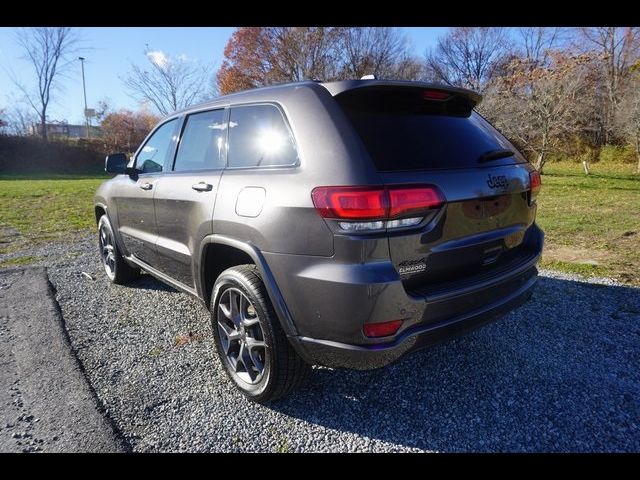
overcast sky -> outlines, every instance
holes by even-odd
[[[86,58],[85,71],[87,90],[87,99],[90,109],[103,99],[107,99],[113,108],[123,108],[136,109],[139,104],[126,93],[121,80],[130,68],[131,62],[145,64],[144,52],[147,44],[159,59],[164,55],[182,55],[188,58],[211,64],[216,71],[223,58],[224,47],[234,29],[233,27],[183,27],[92,27],[79,29],[86,50],[82,55]],[[9,107],[12,101],[21,97],[12,82],[11,74],[28,82],[33,77],[29,63],[21,59],[22,54],[15,41],[15,28],[1,27],[0,32],[0,108]],[[71,123],[83,123],[83,102],[81,68],[78,60],[77,66],[70,70],[61,83],[62,87],[49,111],[49,120],[66,120]],[[445,32],[447,28],[421,27],[405,28],[415,54],[420,56],[435,43],[438,36]]]

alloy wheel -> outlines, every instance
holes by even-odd
[[[237,288],[228,288],[222,294],[218,303],[217,324],[221,345],[232,374],[239,380],[245,383],[253,385],[258,383],[263,377],[267,368],[266,361],[266,343],[259,317],[255,308],[246,295]]]
[[[115,249],[112,235],[108,228],[103,224],[100,228],[99,235],[102,260],[106,273],[112,278],[115,274],[116,262],[115,253]]]

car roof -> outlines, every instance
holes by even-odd
[[[263,87],[253,88],[218,97],[177,111],[169,116],[173,116],[217,106],[224,104],[232,104],[236,101],[243,101],[264,100],[271,93],[278,97],[290,90],[305,88],[317,89],[324,88],[334,97],[346,92],[363,88],[380,87],[418,87],[450,92],[467,97],[476,105],[481,102],[482,96],[478,93],[472,90],[441,84],[417,81],[389,80],[368,79],[364,80],[346,80],[327,82],[311,80],[278,84]]]

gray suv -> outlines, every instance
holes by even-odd
[[[121,285],[134,279],[143,270],[181,291],[194,295],[209,307],[217,351],[232,381],[249,398],[262,403],[284,395],[302,383],[313,364],[358,369],[380,368],[409,353],[477,327],[506,313],[530,298],[544,237],[534,220],[541,177],[511,143],[473,109],[482,98],[473,91],[424,83],[374,80],[328,82],[304,82],[261,88],[230,95],[169,115],[153,130],[130,160],[123,153],[107,156],[106,171],[118,174],[100,187],[94,200],[101,256],[108,279]]]

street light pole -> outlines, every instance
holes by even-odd
[[[83,57],[79,57],[77,58],[81,61],[82,77],[83,84],[84,104],[84,111],[86,127],[86,136],[88,139],[90,135],[89,132],[89,118],[87,114],[87,105],[86,88],[84,68],[84,62],[85,58]]]

